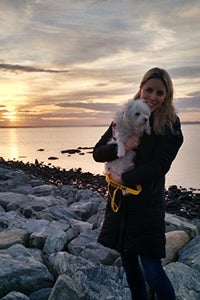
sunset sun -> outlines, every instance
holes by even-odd
[[[4,117],[6,119],[9,121],[11,121],[11,122],[16,120],[16,113],[14,112],[7,112]]]

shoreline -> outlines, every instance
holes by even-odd
[[[89,172],[82,172],[82,168],[75,169],[71,169],[67,170],[58,167],[48,166],[35,160],[35,163],[31,163],[27,162],[10,160],[7,161],[0,157],[0,164],[5,166],[9,168],[18,169],[22,170],[30,176],[34,176],[43,180],[47,183],[59,186],[64,185],[73,185],[80,189],[88,189],[94,192],[98,192],[105,197],[107,196],[107,184],[105,180],[105,176],[101,175],[95,175]],[[181,187],[177,187],[176,185],[172,185],[167,189],[166,187],[166,212],[191,220],[194,219],[200,219],[200,189],[194,189],[192,188],[188,189]]]

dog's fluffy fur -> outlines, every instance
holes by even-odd
[[[125,103],[121,110],[116,113],[114,120],[114,125],[115,123],[113,135],[114,139],[108,142],[111,143],[117,143],[118,146],[117,159],[111,162],[107,162],[105,165],[105,173],[108,174],[110,170],[111,170],[120,175],[126,170],[131,167],[132,169],[134,166],[135,151],[125,151],[124,144],[129,137],[135,134],[141,136],[142,136],[145,131],[148,134],[150,134],[149,118],[151,113],[149,106],[141,100],[133,100],[131,99]]]

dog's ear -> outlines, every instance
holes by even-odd
[[[126,117],[127,117],[126,111],[125,110],[122,114],[122,117],[123,121],[126,121]]]
[[[130,100],[126,103],[125,107],[125,111],[128,111],[133,108],[134,104],[133,106],[133,100]]]

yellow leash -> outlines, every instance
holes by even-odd
[[[108,175],[106,175],[106,181],[108,184],[108,189],[109,195],[111,199],[111,207],[113,211],[113,212],[117,212],[119,210],[121,203],[121,199],[119,203],[120,204],[116,204],[115,200],[116,194],[118,190],[121,190],[129,194],[138,195],[142,190],[142,189],[141,185],[136,185],[136,189],[132,189],[123,185],[119,184],[114,181],[110,179]],[[112,195],[110,193],[110,186],[114,187],[115,188]]]

